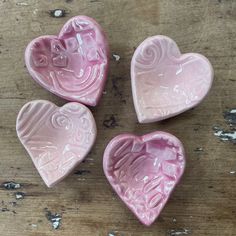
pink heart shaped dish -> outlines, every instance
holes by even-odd
[[[46,89],[55,94],[67,100],[72,101],[80,102],[87,105],[96,106],[101,96],[107,76],[108,68],[108,58],[109,50],[106,37],[100,25],[94,20],[86,16],[76,16],[68,21],[61,30],[58,36],[50,35],[39,37],[30,42],[25,51],[25,61],[27,68],[33,79]]]
[[[92,114],[86,106],[75,102],[68,103],[61,107],[58,107],[54,104],[50,102],[42,100],[36,100],[28,103],[23,106],[18,115],[16,123],[16,129],[18,137],[30,156],[36,168],[47,186],[51,187],[66,177],[85,157],[93,146],[96,136],[96,125]]]
[[[213,79],[213,69],[207,58],[200,54],[194,53],[181,54],[179,48],[173,40],[165,36],[158,36],[149,37],[140,44],[134,53],[131,64],[131,75],[132,89],[134,104],[138,119],[140,123],[147,123],[162,120],[179,114],[189,109],[194,107],[204,99],[211,87]]]
[[[106,148],[104,153],[103,162],[104,173],[113,188],[121,199],[143,224],[148,226],[152,224],[159,215],[169,198],[173,190],[179,181],[184,171],[185,165],[185,158],[184,149],[180,141],[174,136],[168,133],[157,131],[140,137],[130,134],[125,134],[119,135],[112,139]]]

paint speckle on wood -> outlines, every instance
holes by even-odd
[[[225,111],[223,115],[225,120],[226,120],[226,122],[230,124],[230,126],[236,125],[236,108],[233,108],[233,109],[226,111]]]
[[[9,202],[9,205],[10,203],[13,207],[17,206],[17,202],[13,201]]]
[[[17,2],[16,5],[19,6],[29,6],[29,3],[25,2]]]
[[[23,192],[16,192],[15,195],[16,200],[24,199],[25,195],[25,193]]]
[[[6,212],[10,211],[8,208],[4,207],[5,208],[0,208],[1,213],[2,212]]]
[[[233,109],[228,110],[223,113],[224,118],[226,122],[229,126],[229,128],[228,129],[224,129],[217,125],[213,126],[214,134],[216,136],[220,138],[220,140],[225,141],[229,141],[235,144],[236,144],[236,108],[231,108]]]
[[[67,13],[66,10],[62,9],[53,9],[55,10],[50,10],[49,13],[51,17],[58,18],[65,17]]]
[[[45,209],[46,214],[45,215],[49,222],[50,221],[52,225],[52,228],[56,230],[57,229],[59,229],[61,225],[61,221],[62,219],[61,215],[57,213],[53,213],[46,208]]]
[[[178,230],[171,229],[173,230],[168,231],[168,236],[176,236],[187,235],[191,234],[191,230],[187,229],[176,229]]]
[[[112,232],[107,234],[109,235],[107,236],[114,236],[116,235]]]
[[[1,188],[8,190],[13,190],[21,188],[21,184],[11,181],[9,182],[5,182],[1,184]]]
[[[124,236],[124,234],[120,233],[117,231],[112,231],[108,233],[108,236]]]
[[[196,152],[203,152],[203,148],[202,147],[198,147],[193,150]]]
[[[216,127],[213,127],[214,133],[214,135],[220,138],[220,140],[225,141],[229,141],[235,144],[236,144],[236,131],[226,130],[224,130],[217,126],[218,127],[214,126]]]
[[[119,61],[120,60],[120,56],[117,54],[112,54],[113,57],[115,61]]]

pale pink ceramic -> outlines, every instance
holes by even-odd
[[[36,100],[28,103],[23,106],[18,115],[16,123],[16,128],[17,134],[21,142],[31,157],[34,164],[47,186],[51,187],[63,179],[83,160],[93,146],[96,136],[96,125],[92,114],[86,106],[75,102],[67,103],[62,107],[58,107],[54,104],[50,102],[42,100]]]
[[[183,147],[180,141],[174,136],[168,133],[157,131],[140,137],[130,134],[122,134],[112,139],[106,148],[103,159],[103,166],[105,175],[113,188],[122,200],[141,222],[147,226],[152,224],[159,215],[166,203],[175,187],[179,181],[184,171],[185,165],[185,156]]]
[[[107,40],[102,29],[95,20],[86,16],[76,16],[68,21],[61,30],[58,36],[50,35],[37,38],[30,42],[25,51],[25,60],[27,68],[34,80],[51,92],[61,97],[70,101],[74,101],[93,106],[97,105],[102,93],[107,76],[108,66],[108,56],[109,52]]]
[[[131,75],[133,99],[138,119],[140,123],[145,123],[159,121],[174,116],[187,110],[195,106],[201,102],[207,94],[211,87],[213,79],[213,69],[207,58],[200,54],[194,53],[181,54],[179,48],[173,40],[165,36],[156,35],[158,36],[149,37],[140,44],[134,53],[131,64]]]

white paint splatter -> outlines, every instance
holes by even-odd
[[[203,148],[201,147],[197,147],[197,149],[196,147],[194,151],[197,152],[202,152],[203,150]]]
[[[120,60],[120,56],[116,54],[114,54],[112,55],[115,60],[115,61],[119,61]]]
[[[16,194],[15,192],[15,197],[17,200],[22,199],[24,199],[25,195],[25,193],[21,192],[17,192]]]
[[[233,109],[229,112],[232,113],[236,113],[236,109]]]
[[[185,229],[181,229],[179,230],[170,230],[169,235],[170,236],[187,235],[191,234],[191,230]]]
[[[109,236],[116,236],[118,232],[119,231],[111,231],[113,232],[109,232],[108,235]]]
[[[87,179],[83,178],[78,178],[79,181],[85,181]]]
[[[233,141],[235,140],[236,142],[236,131],[230,131],[216,130],[214,133],[214,135],[219,137],[221,140],[226,141]]]
[[[8,182],[5,182],[2,184],[5,189],[10,190],[17,189],[21,188],[21,185],[18,183],[16,183],[12,181]]]
[[[49,212],[46,208],[45,211],[46,209],[46,218],[51,222],[53,229],[58,229],[60,227],[62,218],[61,215],[57,214],[59,213],[52,214],[50,210]]]
[[[21,6],[29,6],[29,4],[25,2],[17,2],[16,5]]]
[[[34,15],[37,15],[38,11],[38,9],[35,9],[33,12]]]

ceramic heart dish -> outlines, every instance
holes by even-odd
[[[166,203],[175,187],[179,181],[184,171],[185,165],[185,156],[183,147],[180,141],[172,135],[164,132],[157,132],[159,131],[139,137],[129,134],[120,135],[111,140],[104,153],[103,164],[104,172],[108,180],[113,188],[122,200],[144,225],[151,225],[159,215]]]
[[[62,107],[58,107],[51,102],[40,100],[36,100],[28,103],[23,106],[18,115],[16,125],[16,129],[18,137],[25,148],[31,157],[34,164],[47,186],[51,187],[64,178],[84,159],[92,147],[96,137],[96,125],[92,114],[87,107],[81,104],[73,102],[67,104]]]
[[[204,99],[211,87],[213,79],[213,69],[207,58],[200,54],[194,53],[181,54],[179,48],[173,40],[165,36],[155,36],[148,38],[139,45],[133,56],[131,64],[131,75],[133,99],[138,119],[140,123],[147,123],[162,120],[179,114],[197,105]]]
[[[109,52],[107,40],[103,31],[96,21],[86,16],[78,16],[69,20],[62,28],[58,36],[42,36],[31,41],[27,47],[25,53],[25,61],[27,68],[33,79],[46,89],[59,96],[70,101],[74,101],[83,103],[87,105],[95,106],[98,102],[101,96],[107,76],[108,66],[108,56]]]

